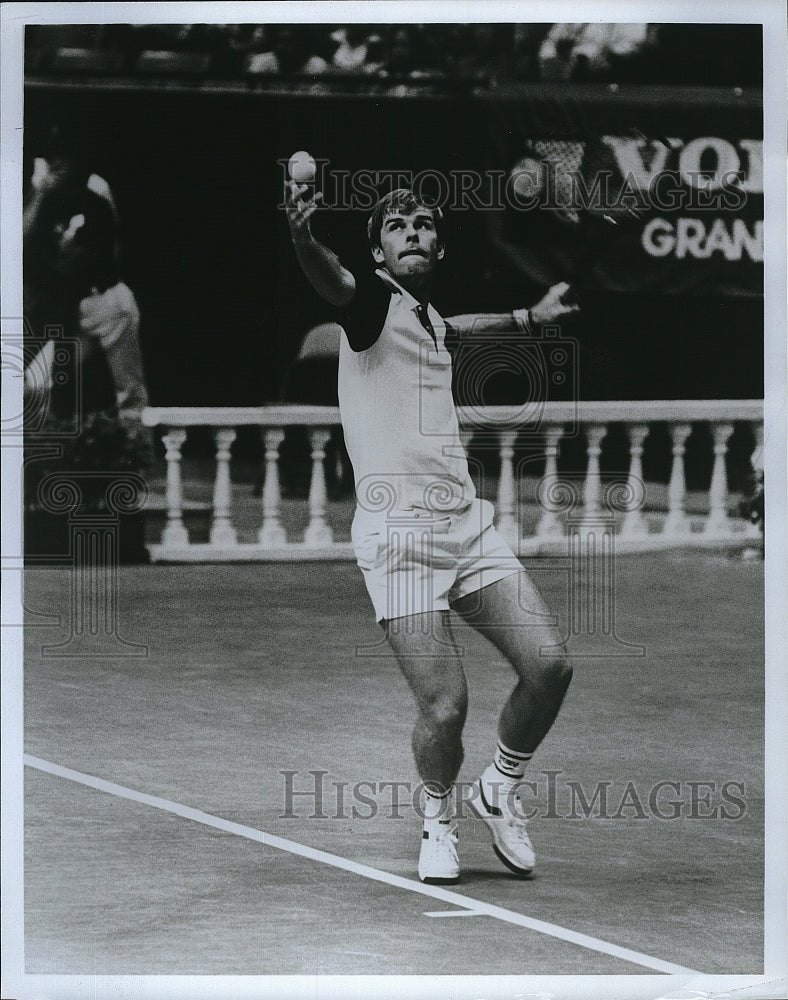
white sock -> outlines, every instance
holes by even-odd
[[[425,824],[437,822],[449,822],[454,816],[454,801],[450,789],[440,793],[433,786],[429,788],[424,787],[422,797],[422,811]]]
[[[523,777],[527,763],[532,758],[532,753],[512,750],[499,741],[497,745],[493,762],[487,767],[482,776],[482,787],[487,803],[495,808],[501,808],[505,805],[507,797],[511,795]]]

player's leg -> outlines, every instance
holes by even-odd
[[[394,619],[383,623],[387,638],[416,701],[417,715],[412,737],[412,746],[418,772],[424,787],[421,805],[424,817],[419,872],[421,880],[431,883],[454,883],[459,879],[452,788],[463,759],[462,732],[467,710],[467,685],[459,653],[451,630],[448,611],[436,611]]]
[[[464,621],[489,639],[511,664],[517,676],[517,681],[502,710],[499,721],[498,735],[503,744],[520,755],[531,756],[554,722],[571,680],[572,669],[567,660],[557,628],[550,623],[551,617],[546,605],[527,573],[523,571],[503,578],[476,592],[461,598],[452,604]]]
[[[459,598],[453,606],[466,622],[490,640],[514,668],[517,680],[502,710],[498,725],[498,742],[493,760],[480,779],[470,806],[485,820],[493,835],[494,848],[500,859],[513,871],[522,876],[529,876],[535,864],[534,853],[516,795],[516,788],[534,751],[551,727],[561,706],[572,675],[557,629],[551,624],[547,607],[527,574],[521,572],[507,576],[482,589]]]
[[[397,658],[398,664],[414,695],[418,713],[412,736],[412,745],[419,776],[424,784],[442,793],[448,789],[457,777],[463,759],[462,734],[467,708],[467,686],[459,653],[451,630],[448,611],[437,611],[399,618],[383,623],[388,641]]]

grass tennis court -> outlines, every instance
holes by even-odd
[[[65,639],[70,613],[70,574],[66,569],[33,569],[26,574],[26,609],[60,616],[64,627],[29,625],[25,673],[26,972],[30,973],[143,974],[648,974],[658,961],[707,973],[758,973],[763,967],[763,566],[733,556],[675,552],[618,558],[616,612],[620,638],[645,645],[645,657],[576,660],[574,681],[558,721],[531,764],[537,873],[532,881],[513,880],[495,857],[480,821],[460,821],[462,880],[452,894],[426,894],[415,877],[421,820],[406,804],[393,819],[390,791],[354,800],[360,782],[417,781],[410,754],[411,702],[394,660],[383,653],[357,568],[350,564],[149,566],[121,568],[118,595],[120,636],[149,646],[147,657],[80,659],[41,656],[41,646]],[[483,640],[462,629],[470,691],[462,780],[474,780],[492,753],[496,715],[511,683],[509,669]],[[552,609],[565,620],[566,581],[543,562],[533,576]],[[590,797],[606,781],[607,809],[571,818],[573,787]],[[314,797],[286,797],[286,781],[296,790],[315,789],[312,771],[323,772],[323,818],[313,818]],[[657,809],[677,819],[658,818],[648,799],[658,785]]]

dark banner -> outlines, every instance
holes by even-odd
[[[762,112],[759,93],[729,89],[710,93],[666,90],[617,96],[606,87],[585,99],[553,87],[549,93],[489,101],[490,170],[503,172],[504,211],[489,223],[493,245],[511,266],[536,280],[551,282],[571,273],[573,283],[581,288],[632,293],[760,296],[763,292],[763,167]]]
[[[563,224],[548,210],[517,211],[503,202],[503,185],[529,141],[591,142],[598,162],[617,155],[599,136],[633,137],[633,124],[647,136],[679,137],[684,145],[671,149],[665,164],[694,170],[693,156],[708,170],[714,153],[689,143],[708,135],[729,142],[754,188],[757,177],[742,141],[761,137],[761,109],[757,92],[654,90],[613,94],[606,86],[532,85],[499,97],[389,98],[135,89],[28,86],[25,96],[25,176],[31,174],[47,124],[54,120],[79,127],[86,161],[110,186],[120,219],[121,274],[140,307],[140,338],[151,398],[155,404],[251,404],[278,399],[305,332],[333,316],[304,278],[293,253],[281,204],[287,158],[303,148],[327,165],[323,195],[333,206],[315,214],[314,231],[352,268],[371,267],[365,229],[371,203],[399,177],[436,191],[445,205],[446,255],[435,285],[435,304],[444,315],[480,311],[500,312],[533,304],[553,281],[570,279],[589,290],[572,332],[582,346],[582,398],[757,398],[763,391],[761,264],[752,260],[738,219],[752,235],[763,197],[751,190],[743,207],[716,212],[678,207],[617,228],[585,211],[583,225]],[[723,250],[695,257],[725,237],[712,227],[719,216],[734,247],[740,241],[741,259],[727,261]],[[642,249],[643,231],[648,223],[656,255]],[[707,242],[684,221],[701,219]]]

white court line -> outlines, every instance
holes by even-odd
[[[433,918],[454,917],[481,916],[485,916],[488,915],[476,909],[467,909],[465,910],[443,911],[429,911],[424,913],[424,916]]]
[[[480,915],[485,915],[665,974],[701,974],[694,970],[675,964],[543,921],[462,894],[379,870],[363,864],[203,812],[199,810],[64,767],[28,754],[23,754],[24,765],[128,800],[147,805],[192,821],[370,879],[445,902]]]

